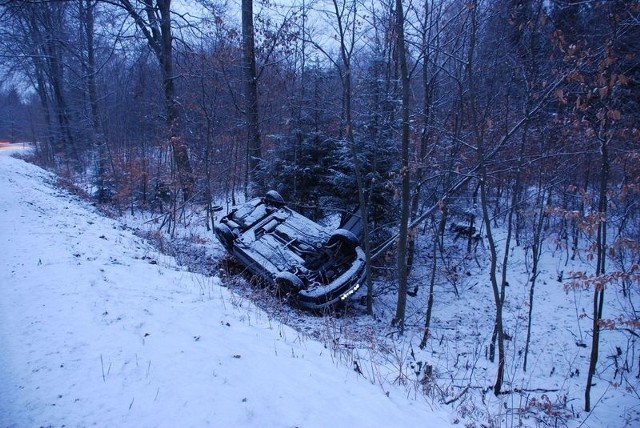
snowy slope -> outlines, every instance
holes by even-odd
[[[321,345],[270,319],[266,314],[222,286],[219,279],[188,273],[116,222],[100,216],[88,203],[55,188],[55,177],[30,164],[2,153],[0,160],[0,426],[125,426],[308,427],[447,426],[448,415],[432,410],[425,401],[406,399],[399,389],[386,393],[331,357],[330,352]]]

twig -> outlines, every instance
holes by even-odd
[[[467,392],[470,387],[468,384],[458,395],[451,399],[444,402],[445,405],[447,405],[451,404],[459,399]]]
[[[101,366],[103,381],[104,382],[106,382],[104,370],[104,367],[102,354],[100,354]]]
[[[500,392],[500,395],[505,395],[513,393],[529,393],[533,392],[538,393],[544,393],[557,392],[560,390],[558,389],[554,389],[536,388],[530,389],[520,388],[516,388],[512,390],[505,390]]]

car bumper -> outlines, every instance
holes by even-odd
[[[365,256],[363,251],[357,247],[357,256],[351,267],[330,284],[300,291],[297,297],[297,305],[306,309],[315,311],[325,309],[345,301],[355,293],[365,283]]]

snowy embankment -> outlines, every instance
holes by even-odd
[[[117,222],[100,216],[89,204],[55,187],[55,177],[35,166],[0,153],[0,234],[2,257],[0,263],[0,426],[220,426],[307,427],[446,426],[447,415],[433,411],[426,402],[405,399],[401,390],[384,393],[381,388],[366,381],[353,370],[334,361],[326,348],[268,317],[249,302],[229,292],[217,279],[186,272]]]

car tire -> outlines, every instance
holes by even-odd
[[[360,245],[359,239],[351,232],[345,229],[336,229],[332,234],[328,241],[328,245],[331,246],[337,243],[339,243],[345,246],[351,250],[353,250]]]
[[[214,227],[214,231],[219,240],[227,251],[231,251],[233,247],[234,236],[232,231],[225,223],[219,223]]]
[[[264,200],[265,202],[278,208],[279,208],[285,205],[285,202],[281,195],[276,191],[275,190],[271,190],[266,193]]]
[[[276,291],[279,295],[283,296],[297,294],[298,291],[302,289],[303,283],[301,279],[292,273],[288,272],[280,272],[275,276],[274,280],[276,287]]]

